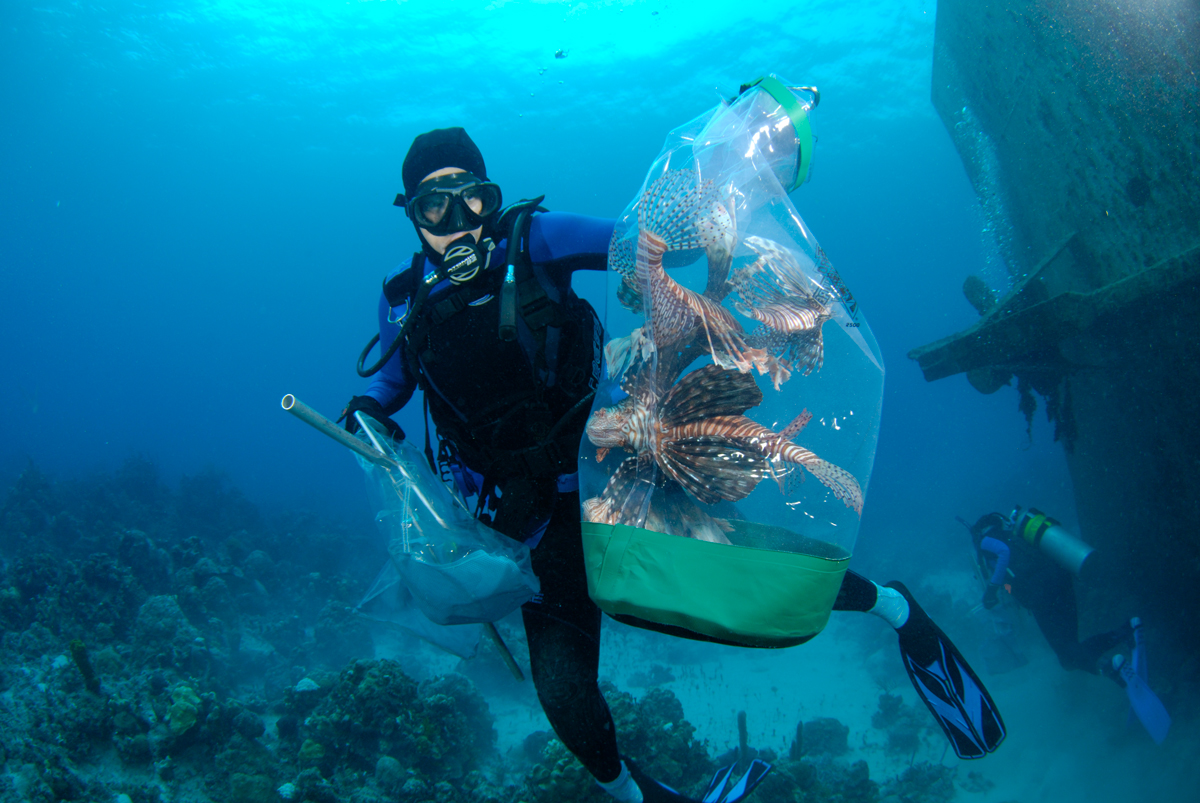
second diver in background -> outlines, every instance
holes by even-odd
[[[1141,620],[1136,616],[1115,629],[1080,640],[1074,576],[1087,577],[1094,569],[1094,550],[1062,528],[1059,523],[1035,509],[1022,510],[1019,506],[1009,517],[997,512],[985,515],[968,528],[986,583],[981,605],[990,611],[1007,595],[1030,612],[1064,669],[1106,674],[1126,690],[1133,711],[1156,742],[1163,741],[1171,724],[1169,715],[1148,684]],[[1123,646],[1131,650],[1129,661],[1122,652],[1114,654],[1106,662],[1103,658]]]

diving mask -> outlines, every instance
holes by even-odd
[[[413,198],[408,199],[403,195],[397,195],[394,205],[404,207],[407,215],[417,226],[434,235],[444,235],[477,229],[500,208],[502,201],[501,190],[497,184],[483,181],[471,173],[461,172],[442,176],[422,182]]]

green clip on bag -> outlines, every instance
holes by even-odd
[[[602,609],[623,621],[680,635],[749,646],[783,647],[809,640],[825,626],[851,555],[875,451],[883,385],[882,358],[853,298],[787,197],[808,175],[813,140],[808,115],[819,97],[813,88],[792,88],[770,75],[744,88],[741,95],[671,132],[637,196],[620,218],[610,248],[605,332],[608,375],[596,395],[579,456],[586,568],[590,594]]]

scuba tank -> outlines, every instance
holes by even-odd
[[[1048,556],[1061,566],[1075,575],[1079,574],[1085,562],[1094,550],[1091,546],[1071,534],[1062,527],[1060,523],[1034,508],[1023,510],[1017,506],[1011,518],[1013,522],[1013,532]]]

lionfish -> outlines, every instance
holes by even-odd
[[[852,474],[790,441],[811,417],[806,411],[778,434],[744,415],[745,411],[762,403],[762,393],[751,375],[710,364],[683,377],[657,405],[652,394],[630,396],[616,404],[593,412],[585,431],[598,450],[597,459],[602,461],[610,449],[619,447],[636,452],[617,469],[600,497],[587,500],[584,509],[589,521],[624,522],[630,510],[646,509],[653,485],[644,478],[651,476],[652,462],[691,495],[705,504],[739,500],[750,494],[761,480],[768,476],[779,478],[782,463],[802,466],[833,492],[835,496],[861,515],[864,495]]]
[[[768,352],[773,358],[770,369],[773,383],[776,390],[789,378],[793,370],[800,370],[806,375],[823,365],[822,325],[832,317],[829,307],[817,300],[809,288],[810,281],[792,253],[781,245],[765,238],[750,236],[744,241],[759,257],[756,261],[736,271],[729,283],[739,298],[733,304],[742,314],[761,323],[760,327],[747,336],[748,342]]]
[[[624,280],[618,296],[627,307],[640,301],[648,305],[648,333],[643,339],[660,352],[684,342],[698,329],[703,330],[712,359],[720,365],[746,372],[755,367],[765,374],[767,368],[767,352],[747,346],[741,326],[717,298],[685,288],[668,275],[663,266],[663,255],[669,251],[684,251],[703,248],[710,254],[710,266],[719,259],[714,251],[731,254],[734,238],[733,218],[720,200],[711,181],[696,183],[690,169],[666,172],[648,187],[637,205],[638,237],[631,273],[627,242],[614,240],[610,253],[614,268],[621,272]]]

